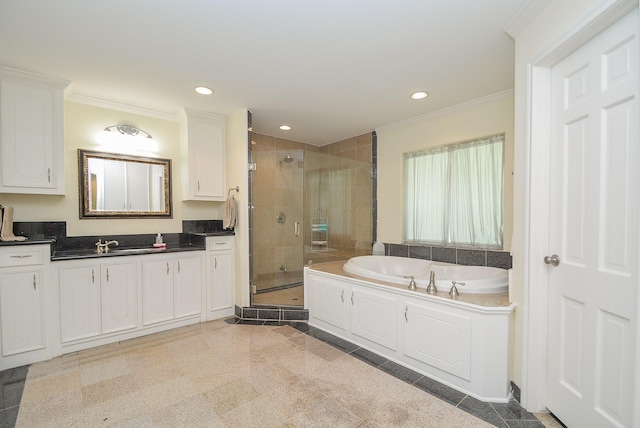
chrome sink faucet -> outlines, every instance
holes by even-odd
[[[102,242],[100,238],[96,244],[96,250],[98,254],[107,253],[109,252],[109,245],[119,245],[118,241],[114,240],[110,241]]]

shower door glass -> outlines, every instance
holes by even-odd
[[[253,240],[253,275],[252,282],[254,289],[252,305],[303,306],[304,226],[303,212],[304,208],[304,150],[280,150],[267,144],[258,144],[252,148],[252,157],[257,169],[252,172]]]

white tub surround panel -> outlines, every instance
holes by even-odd
[[[448,290],[440,290],[436,296],[426,294],[423,288],[413,291],[402,285],[373,280],[346,273],[342,268],[343,262],[332,262],[305,267],[305,296],[308,296],[309,324],[360,346],[483,401],[508,403],[510,395],[510,378],[509,367],[511,348],[510,325],[515,306],[508,302],[508,293],[490,294],[465,294],[453,301],[448,295]]]

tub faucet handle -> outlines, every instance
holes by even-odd
[[[432,270],[430,273],[430,279],[426,292],[430,294],[437,294],[437,288],[435,284],[435,272]]]
[[[417,288],[417,286],[413,275],[411,275],[410,278],[410,282],[408,287],[410,290],[415,291]]]
[[[459,295],[459,293],[456,286],[457,285],[465,286],[465,283],[463,282],[452,281],[452,286],[449,292],[450,297],[453,299],[457,299],[457,298]]]

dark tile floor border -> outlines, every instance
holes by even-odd
[[[278,306],[264,306],[242,307],[235,305],[235,316],[240,319],[245,320],[279,321],[307,321],[309,318],[309,313],[307,309]]]
[[[291,322],[270,320],[242,319],[238,317],[227,318],[226,322],[233,324],[276,326],[288,325],[359,359],[366,363],[449,403],[497,427],[506,428],[544,428],[543,424],[531,413],[522,408],[518,402],[513,399],[506,403],[489,403],[481,401],[412,370],[400,365],[366,349],[317,328],[310,326],[305,322]]]

